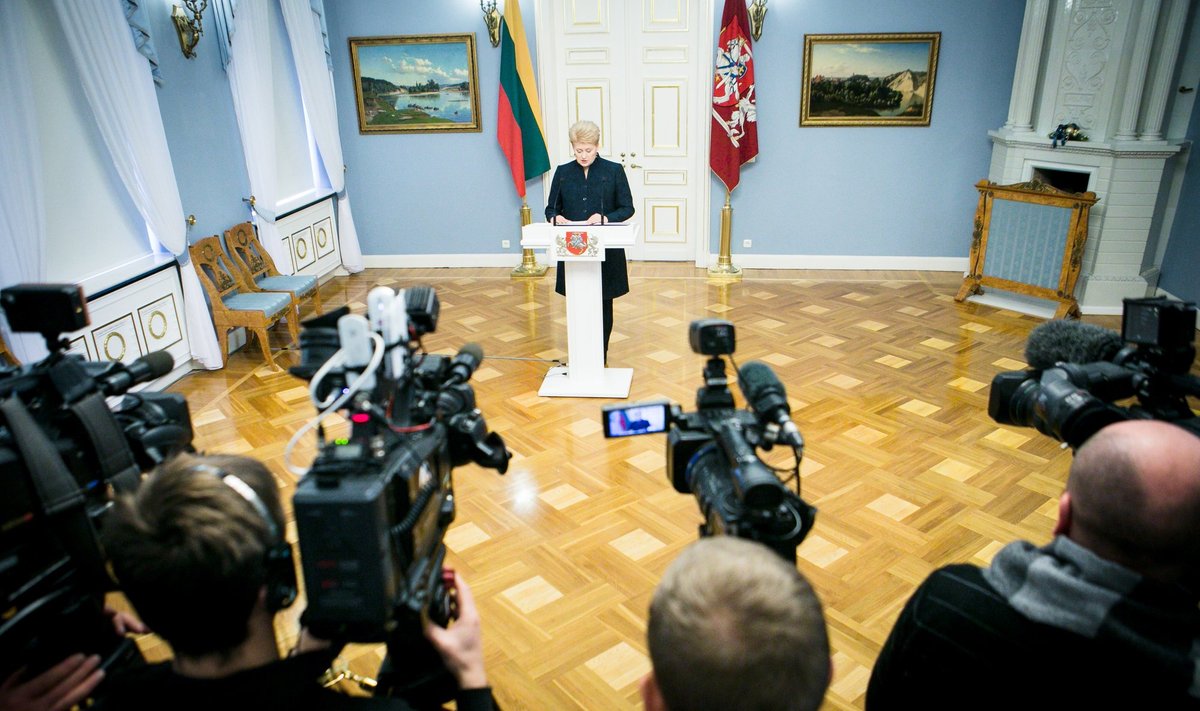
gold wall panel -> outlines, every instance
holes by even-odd
[[[609,19],[610,15],[609,0],[562,0],[564,4],[564,31],[569,34],[608,32],[611,30]]]
[[[608,98],[612,95],[609,81],[598,79],[568,81],[567,88],[569,99],[570,114],[568,118],[568,125],[583,119],[595,121],[601,129],[601,143],[602,149],[611,145],[610,140],[611,136]]]
[[[80,355],[86,360],[94,360],[90,345],[87,339],[82,336],[70,340],[67,353]]]
[[[648,198],[643,201],[644,207],[646,233],[644,239],[647,244],[678,244],[686,242],[686,201],[681,199],[653,198]]]
[[[643,47],[642,56],[642,60],[643,64],[684,64],[688,63],[688,48],[682,45],[674,46],[662,45],[664,46],[649,46]]]
[[[317,252],[318,258],[326,256],[334,251],[335,247],[331,218],[327,217],[315,223],[312,228],[314,242]]]
[[[126,313],[115,320],[90,330],[98,361],[118,361],[128,363],[146,354],[138,337],[132,313]]]
[[[148,351],[163,350],[183,339],[183,334],[174,294],[170,293],[137,309],[138,319],[140,323],[142,336]]]
[[[565,51],[565,63],[569,65],[608,65],[611,61],[608,47],[584,47],[582,48],[567,48]]]
[[[643,30],[647,32],[686,32],[688,28],[688,10],[689,0],[643,0],[642,5],[643,10],[642,15]]]
[[[643,172],[643,184],[650,186],[681,186],[687,184],[687,171],[683,170],[654,170],[648,169]]]
[[[665,157],[681,157],[686,155],[686,139],[685,102],[687,94],[686,80],[651,80],[644,83],[645,101],[649,110],[645,112],[645,152],[646,156]]]
[[[291,234],[293,261],[297,272],[315,263],[317,256],[317,251],[313,236],[312,226],[309,226]]]

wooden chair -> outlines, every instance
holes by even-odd
[[[18,360],[9,348],[2,335],[0,335],[0,367],[7,365],[14,366],[20,365]]]
[[[267,329],[285,318],[293,342],[298,342],[298,314],[293,297],[289,292],[275,291],[255,291],[242,280],[222,248],[220,241],[215,235],[203,239],[189,246],[190,257],[208,296],[224,365],[227,360],[228,330],[237,327],[244,327],[258,338],[265,359],[270,366],[275,367],[270,351]]]
[[[286,291],[293,294],[298,312],[302,301],[310,300],[317,316],[323,312],[317,277],[310,275],[281,275],[268,252],[263,248],[251,223],[246,222],[237,225],[225,232],[225,243],[234,261],[240,269],[246,281],[254,284],[257,289],[271,291]]]

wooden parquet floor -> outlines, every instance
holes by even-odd
[[[819,511],[815,528],[798,549],[798,563],[825,603],[833,648],[835,674],[824,709],[861,709],[871,667],[896,615],[916,585],[934,568],[954,562],[986,563],[1003,544],[1018,538],[1048,542],[1071,454],[1032,429],[999,426],[986,415],[989,383],[997,371],[1023,368],[1023,345],[1039,318],[952,300],[961,278],[953,273],[747,271],[742,282],[717,285],[689,265],[632,264],[630,296],[618,299],[610,365],[635,368],[630,401],[666,398],[692,409],[705,358],[688,350],[688,322],[705,316],[730,319],[738,331],[737,362],[768,362],[788,389],[794,419],[808,442],[802,470],[803,494]],[[489,677],[505,709],[639,709],[637,682],[649,668],[644,637],[646,609],[656,582],[679,550],[694,539],[700,519],[694,497],[677,493],[665,478],[665,436],[604,440],[599,415],[602,399],[543,399],[536,394],[546,365],[492,357],[478,369],[472,381],[489,426],[503,436],[515,457],[506,477],[471,465],[454,471],[460,513],[447,538],[451,562],[470,582],[482,613]],[[438,331],[424,338],[428,351],[452,353],[468,341],[479,342],[489,356],[566,358],[565,301],[553,293],[553,278],[516,282],[502,269],[374,270],[325,283],[321,296],[329,309],[345,303],[361,312],[370,287],[433,284],[442,302]],[[248,454],[268,461],[288,499],[295,481],[281,462],[286,441],[313,413],[304,382],[263,366],[256,349],[242,349],[223,371],[192,373],[171,389],[188,395],[200,450]],[[351,647],[345,654],[355,672],[371,674],[381,657],[379,647]],[[299,361],[296,350],[281,350],[274,359],[283,368]],[[279,625],[289,644],[299,603]],[[149,637],[143,645],[152,658],[167,652]],[[276,349],[286,341],[285,331],[271,333]],[[1119,329],[1119,318],[1088,320]],[[311,445],[298,458],[309,461]]]

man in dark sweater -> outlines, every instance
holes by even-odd
[[[967,708],[1200,708],[1200,439],[1169,423],[1142,420],[1117,423],[1098,432],[1077,451],[1059,507],[1054,539],[1044,548],[1020,540],[1001,549],[987,568],[956,564],[935,571],[917,590],[902,611],[874,666],[866,698],[867,710]]]
[[[173,647],[174,660],[113,675],[100,690],[100,705],[106,709],[371,709],[410,709],[400,698],[351,698],[325,688],[317,681],[339,651],[302,630],[299,643],[290,657],[280,660],[274,625],[275,613],[295,596],[295,573],[283,532],[283,514],[274,477],[260,462],[241,456],[180,456],[157,468],[132,497],[119,500],[102,533],[121,588],[146,623]],[[461,710],[493,708],[484,670],[479,617],[468,586],[457,577],[460,617],[447,629],[428,624],[425,633],[458,683],[457,708]]]

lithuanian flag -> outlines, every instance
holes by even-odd
[[[526,192],[526,181],[548,171],[550,167],[533,69],[524,30],[518,0],[506,0],[501,26],[501,62],[499,88],[497,134],[501,148],[508,160],[518,195],[524,199]]]

